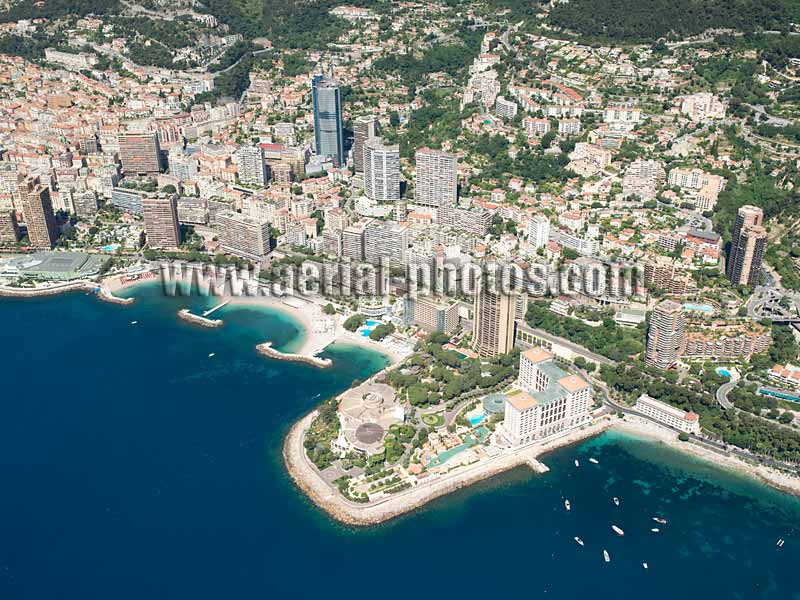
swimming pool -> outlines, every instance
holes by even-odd
[[[111,244],[104,246],[100,249],[105,252],[116,252],[116,251],[120,246],[120,244]]]
[[[382,322],[379,321],[371,320],[367,320],[363,326],[358,330],[362,337],[369,337],[370,333]]]
[[[686,310],[699,312],[712,313],[714,312],[714,307],[708,304],[700,304],[686,303],[683,305]]]
[[[468,420],[471,426],[475,426],[480,424],[485,418],[487,414],[481,414],[479,415],[473,416],[468,418]]]
[[[720,367],[716,369],[716,372],[720,375],[729,378],[731,378],[731,373],[726,368]]]
[[[764,395],[770,396],[781,399],[786,400],[791,402],[800,403],[800,397],[788,394],[783,393],[765,388],[759,389],[759,394]]]

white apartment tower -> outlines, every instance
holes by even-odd
[[[528,242],[533,250],[546,246],[549,240],[550,222],[546,215],[538,214],[530,219],[528,226]]]
[[[244,146],[237,150],[236,155],[237,168],[240,182],[245,185],[255,185],[263,187],[266,185],[268,179],[266,163],[265,163],[263,150],[258,146]]]
[[[646,365],[666,369],[670,368],[677,363],[683,342],[685,326],[685,316],[683,306],[671,300],[664,300],[655,307],[652,313],[648,331],[646,351]]]
[[[450,153],[425,148],[417,151],[415,156],[416,166],[415,197],[415,204],[423,207],[436,209],[455,206],[457,202],[457,183],[458,167],[456,155]]]
[[[367,139],[364,145],[364,170],[365,192],[368,198],[380,202],[393,203],[400,200],[400,176],[399,145],[386,145],[380,137]]]

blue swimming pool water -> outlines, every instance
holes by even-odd
[[[800,397],[771,390],[762,387],[759,391],[760,394],[770,396],[788,401],[800,403]]]
[[[475,426],[479,424],[484,420],[486,416],[485,414],[480,414],[482,415],[470,417],[468,420],[471,425]]]
[[[720,375],[730,378],[732,374],[726,369],[721,367],[716,369],[716,372]]]
[[[367,327],[369,327],[373,328],[380,324],[380,321],[368,320],[365,323]]]
[[[713,312],[714,310],[713,306],[706,304],[700,304],[686,303],[683,305],[686,310],[704,312]]]

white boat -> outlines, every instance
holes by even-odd
[[[604,559],[606,563],[610,562],[610,557],[608,552],[606,551],[608,550],[604,550],[603,553]]]
[[[599,464],[599,462],[598,460],[594,458],[590,458],[589,461],[590,462],[594,464]]]
[[[648,568],[648,564],[645,562],[642,563],[644,569],[647,570]]]
[[[580,465],[579,461],[576,458],[574,462],[574,463],[576,467],[579,467]]]
[[[779,539],[776,544],[777,547],[779,548],[783,547],[785,542],[783,539]]]
[[[623,530],[617,526],[616,525],[612,525],[612,530],[620,536],[624,536],[625,535]]]
[[[131,321],[131,325],[135,325],[139,322],[135,320],[133,321]]]
[[[210,358],[214,357],[215,355],[215,353],[211,352],[213,353],[209,353],[208,356]]]
[[[666,519],[655,517],[653,517],[652,520],[658,523],[663,525],[668,523],[667,522]]]
[[[583,540],[579,537],[575,536],[574,539],[580,546],[584,546],[584,544]]]
[[[613,501],[616,506],[619,506],[620,504],[619,498],[615,497],[614,496]]]
[[[652,527],[651,532],[658,533],[660,531],[659,528],[653,528]]]
[[[569,501],[570,500],[565,500],[564,505],[567,511],[570,511],[571,509],[571,505]]]

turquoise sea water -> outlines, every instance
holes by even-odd
[[[255,354],[254,345],[268,339],[290,351],[298,328],[288,317],[259,309],[226,307],[219,312],[226,325],[218,330],[194,327],[177,319],[175,312],[186,305],[198,310],[213,304],[165,298],[149,285],[133,306],[109,305],[82,294],[35,300],[0,300],[2,387],[0,406],[0,599],[346,598],[370,595],[383,598],[488,596],[502,598],[799,598],[800,501],[652,442],[611,433],[545,456],[551,473],[538,477],[524,467],[435,501],[423,509],[374,529],[356,529],[333,523],[296,490],[282,467],[281,444],[289,425],[323,399],[383,366],[384,358],[354,347],[334,347],[329,353],[336,365],[327,370],[265,359]],[[622,539],[612,533],[612,523],[626,530]],[[650,520],[663,515],[670,523],[660,527]],[[611,564],[603,563],[602,549],[611,553]],[[582,549],[572,540],[577,534],[586,542]],[[778,537],[787,540],[783,549],[774,547]]]

